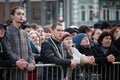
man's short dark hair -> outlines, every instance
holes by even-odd
[[[62,26],[62,24],[57,22],[55,23],[53,23],[51,27],[52,30],[55,30],[56,26],[59,26],[57,25]]]

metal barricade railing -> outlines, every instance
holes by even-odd
[[[120,70],[119,72],[120,68],[120,62],[114,62],[112,65],[108,64],[99,65],[101,64],[97,65],[99,64],[90,65],[86,65],[82,66],[78,65],[73,71],[73,79],[71,80],[120,80],[120,75],[119,77],[120,73]]]
[[[0,70],[0,74],[1,72],[0,76],[0,80],[59,80],[63,80],[64,72],[62,67],[58,65],[52,64],[36,64],[36,69],[35,70],[31,72],[27,72],[28,74],[24,77],[23,74],[24,70],[20,70],[22,71],[20,72],[19,69],[15,67],[16,68],[5,68],[1,67]],[[28,78],[26,79],[25,78],[26,76]],[[19,71],[19,73],[17,73],[18,71]]]
[[[36,64],[37,75],[38,74],[40,78],[40,80],[63,80],[64,72],[63,68],[61,66],[53,64]],[[34,80],[34,79],[33,78],[33,80]]]
[[[65,80],[64,77],[65,76],[64,73],[65,72],[63,68],[64,67],[58,66],[60,65],[50,64],[36,64],[36,69],[34,71],[30,72],[28,72],[27,76],[26,74],[27,79],[23,78],[20,79],[18,78],[23,76],[22,74],[21,76],[23,70],[17,74],[18,70],[19,72],[18,68],[5,68],[1,67],[0,70],[0,80],[61,80]],[[119,72],[120,68],[120,62],[114,62],[113,65],[104,65],[106,64],[102,65],[95,64],[93,65],[83,65],[85,66],[77,65],[72,71],[72,75],[69,76],[72,78],[66,80],[68,80],[120,80],[120,70]],[[3,77],[4,79],[1,78]],[[13,78],[14,76],[14,79]]]

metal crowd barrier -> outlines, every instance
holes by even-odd
[[[27,79],[28,80],[120,80],[120,62],[114,62],[113,65],[100,65],[96,64],[92,65],[83,65],[85,66],[77,65],[73,70],[69,68],[69,69],[66,71],[70,73],[66,76],[68,77],[64,79],[64,71],[63,67],[59,66],[60,65],[50,64],[36,64],[36,69],[34,71],[30,72],[28,72]],[[13,75],[15,77],[14,75],[16,75],[16,77],[14,80],[26,80],[24,79],[18,79],[18,77],[17,79],[18,75],[13,73],[17,72],[18,68],[6,68],[0,67],[0,80],[13,80],[13,77],[12,79]],[[14,71],[11,70],[15,69],[14,70]],[[21,73],[22,75],[22,72]]]
[[[36,64],[36,69],[33,71],[32,72],[28,72],[27,77],[27,79],[21,78],[20,79],[19,77],[20,74],[21,76],[22,77],[23,75],[22,71],[24,70],[19,71],[19,69],[17,67],[13,68],[6,68],[0,67],[0,80],[63,80],[63,73],[64,75],[63,71],[64,72],[62,67],[58,65],[52,64]],[[17,71],[21,72],[20,73],[19,75],[18,74],[16,74]]]
[[[98,64],[90,65],[78,66],[73,70],[73,74],[72,78],[73,76],[72,80],[120,80],[120,62],[115,62],[111,65],[107,64],[99,65]]]

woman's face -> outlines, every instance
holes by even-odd
[[[114,38],[117,39],[119,35],[120,29],[116,29],[114,33],[113,34]]]
[[[89,45],[90,43],[89,39],[87,38],[89,37],[84,37],[81,41],[80,45],[85,46],[85,45]]]
[[[98,40],[98,39],[102,32],[100,29],[98,29],[94,32],[93,36],[93,40]]]
[[[88,39],[90,39],[91,41],[92,32],[90,31],[86,33],[88,37]]]
[[[105,36],[101,42],[102,46],[105,47],[110,47],[111,43],[112,43],[112,39],[111,36]]]
[[[30,36],[31,41],[32,39],[33,44],[38,45],[40,45],[40,40],[37,34],[36,33],[32,33]]]
[[[67,37],[63,40],[64,44],[68,47],[71,47],[73,44],[72,37],[69,36]]]

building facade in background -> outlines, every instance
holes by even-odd
[[[71,22],[70,21],[71,25],[77,25],[75,26],[85,25],[83,24],[91,26],[97,22],[108,21],[112,22],[113,23],[119,23],[120,21],[120,1],[118,0],[71,0],[72,7],[71,8],[71,20],[70,18]]]
[[[0,21],[7,21],[5,20],[9,19],[9,14],[8,14],[11,8],[15,6],[19,5],[23,6],[26,10],[26,14],[27,20],[31,23],[37,23],[41,25],[47,25],[52,23],[58,21],[65,24],[63,25],[66,27],[68,27],[72,25],[78,26],[78,27],[82,25],[86,25],[91,26],[95,24],[96,22],[109,21],[113,23],[120,23],[120,0],[86,0],[0,0],[0,11],[1,9],[0,17]]]
[[[26,17],[28,22],[31,23],[37,23],[41,25],[44,25],[49,24],[53,22],[56,22],[58,20],[59,8],[58,10],[59,5],[59,1],[57,0],[0,0],[0,11],[1,9],[0,17],[0,21],[5,21],[9,19],[9,15],[11,8],[13,8],[15,6],[23,6],[25,8],[26,12]]]

